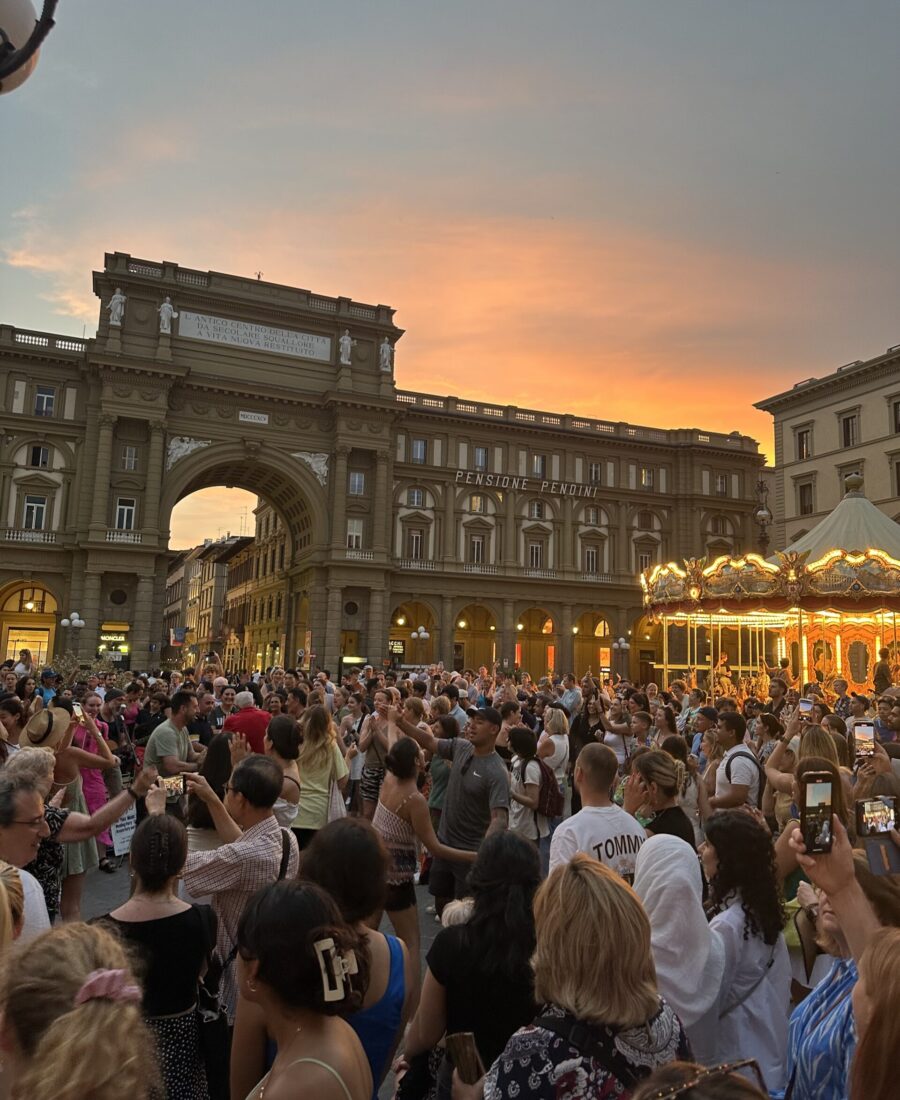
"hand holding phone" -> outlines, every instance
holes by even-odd
[[[897,874],[900,870],[900,851],[892,833],[898,826],[898,810],[894,796],[883,795],[857,801],[855,805],[856,813],[857,836],[861,840],[866,852],[870,869],[876,875]]]
[[[874,742],[875,736],[874,722],[865,721],[867,722],[857,722],[854,726],[853,733],[856,744],[856,758],[868,758],[873,756],[875,752]]]
[[[830,772],[807,772],[801,783],[801,831],[806,849],[809,854],[825,854],[831,852],[833,842],[832,819],[834,801],[833,792],[833,778]]]
[[[186,784],[184,772],[177,775],[168,777],[162,777],[162,784],[166,791],[167,798],[180,797],[186,793]]]
[[[800,698],[798,705],[798,711],[801,721],[809,721],[813,706],[813,700],[808,698]]]

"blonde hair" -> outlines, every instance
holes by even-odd
[[[680,793],[684,782],[686,771],[684,763],[674,758],[662,750],[652,750],[635,758],[634,767],[645,781],[649,783],[656,783],[663,794],[669,797],[675,797]]]
[[[441,695],[432,699],[430,703],[430,710],[433,718],[448,715],[451,709],[448,697]]]
[[[859,974],[871,1002],[871,1016],[867,1027],[856,1048],[851,1073],[851,1095],[854,1100],[889,1100],[896,1095],[895,1072],[886,1054],[900,1042],[900,930],[892,928],[881,930],[873,935],[860,960]]]
[[[559,707],[547,707],[544,712],[544,731],[551,735],[568,734],[569,730],[569,723],[564,712]]]
[[[449,901],[445,906],[441,918],[442,927],[446,928],[467,923],[473,911],[474,905],[474,899],[470,897]]]
[[[622,1028],[644,1025],[657,1011],[659,1004],[654,963],[651,949],[649,920],[637,895],[613,870],[581,852],[568,863],[558,867],[540,887],[534,901],[536,949],[532,959],[536,1003],[548,1002],[559,1006],[579,1019]]]
[[[96,998],[75,1007],[75,997],[91,972],[101,969],[130,969],[127,957],[121,943],[101,926],[73,923],[49,931],[8,956],[0,987],[0,1009],[22,1058],[22,1068],[13,1085],[11,1100],[32,1100],[36,1097],[52,1097],[56,1100],[122,1100],[147,1100],[158,1081],[154,1040],[143,1021],[140,1004]],[[100,1034],[116,1057],[89,1057]]]
[[[0,954],[4,954],[15,939],[21,928],[24,916],[24,895],[21,877],[17,868],[0,860]]]
[[[306,710],[303,716],[302,737],[297,763],[299,768],[315,769],[324,766],[331,756],[331,747],[336,741],[336,733],[332,717],[324,705],[316,704]]]
[[[10,757],[5,769],[6,774],[10,777],[29,779],[35,786],[40,787],[42,782],[53,776],[55,764],[55,755],[40,748],[24,747]]]
[[[833,763],[836,768],[840,766],[840,762],[834,740],[828,731],[817,725],[811,725],[802,735],[798,755],[798,762],[810,756],[823,757]]]
[[[425,710],[424,704],[422,700],[415,696],[409,695],[403,702],[403,707],[411,712],[415,716],[416,721],[420,721],[424,718]]]

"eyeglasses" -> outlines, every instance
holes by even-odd
[[[646,1096],[643,1100],[670,1100],[687,1092],[696,1086],[701,1082],[726,1077],[739,1070],[746,1068],[752,1069],[762,1094],[768,1096],[763,1078],[757,1062],[753,1059],[746,1059],[738,1061],[700,1069],[695,1076],[682,1083],[664,1088]]]

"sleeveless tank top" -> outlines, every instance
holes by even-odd
[[[401,1024],[405,993],[402,943],[394,936],[386,935],[390,953],[390,970],[386,991],[377,1003],[345,1017],[346,1021],[356,1032],[370,1065],[373,1081],[373,1100],[377,1100],[379,1087],[387,1067],[387,1062]]]
[[[415,834],[411,824],[389,809],[379,799],[372,821],[373,826],[383,839],[391,858],[391,865],[386,876],[389,885],[400,885],[413,881],[417,867],[417,844]],[[412,797],[411,793],[401,803],[398,810]]]

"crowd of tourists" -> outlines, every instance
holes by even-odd
[[[900,834],[891,828],[900,791],[900,690],[882,685],[878,698],[849,693],[846,682],[795,684],[788,667],[771,670],[766,698],[707,693],[689,681],[640,685],[616,678],[511,675],[499,669],[354,670],[334,683],[328,670],[227,671],[214,653],[195,669],[125,676],[85,671],[66,679],[23,656],[0,670],[0,1096],[108,1100],[277,1100],[315,1094],[318,1100],[550,1098],[884,1100],[897,1095],[889,1062],[900,1031]],[[132,813],[129,900],[88,924],[79,919],[86,871],[117,867],[111,828]],[[814,831],[805,819],[813,781],[830,792]],[[422,919],[441,925],[420,965]],[[426,886],[432,902],[422,915],[416,897]]]

